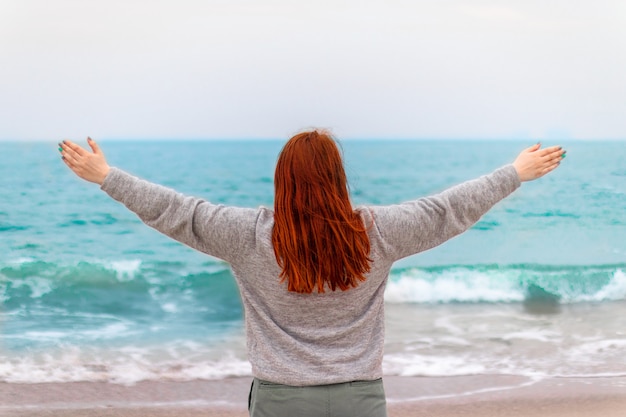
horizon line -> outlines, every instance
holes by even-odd
[[[336,135],[332,136],[340,142],[343,141],[529,141],[533,142],[538,141],[571,141],[584,142],[596,141],[611,142],[626,141],[626,137],[620,138],[592,138],[554,137],[537,137],[533,138],[525,137],[405,137],[401,136],[397,137],[367,137],[349,136],[343,137]],[[231,141],[235,142],[252,141],[281,141],[288,140],[288,137],[176,137],[125,137],[114,136],[95,139],[99,142],[104,141],[121,142],[119,141],[164,142],[180,141],[189,142],[224,142]],[[57,142],[63,139],[29,138],[0,138],[0,142],[22,143],[49,142]],[[82,140],[86,140],[86,136],[84,139],[72,139],[75,141]]]

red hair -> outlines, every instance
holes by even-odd
[[[360,216],[352,207],[349,197],[347,181],[340,152],[334,139],[327,132],[311,131],[297,134],[286,143],[279,155],[275,172],[275,209],[272,242],[278,264],[282,268],[281,281],[288,280],[288,291],[301,293],[324,292],[324,288],[347,290],[365,280],[364,274],[370,271],[370,244],[366,229]]]

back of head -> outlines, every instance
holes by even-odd
[[[350,201],[346,177],[340,152],[334,139],[326,132],[314,130],[297,134],[286,143],[278,158],[275,174],[275,220],[272,241],[277,260],[282,269],[281,278],[288,281],[288,290],[303,293],[324,292],[324,288],[347,290],[365,279],[364,274],[370,270],[369,240],[361,218],[353,209]]]

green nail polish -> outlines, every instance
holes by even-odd
[[[566,153],[564,153],[561,155],[562,159],[566,157]]]
[[[64,150],[60,147],[58,148],[59,152],[62,152]]]

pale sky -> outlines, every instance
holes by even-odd
[[[311,125],[330,129],[340,138],[493,138],[626,139],[626,0],[500,0],[384,0],[171,0],[0,0],[0,140],[110,138],[283,138]]]

